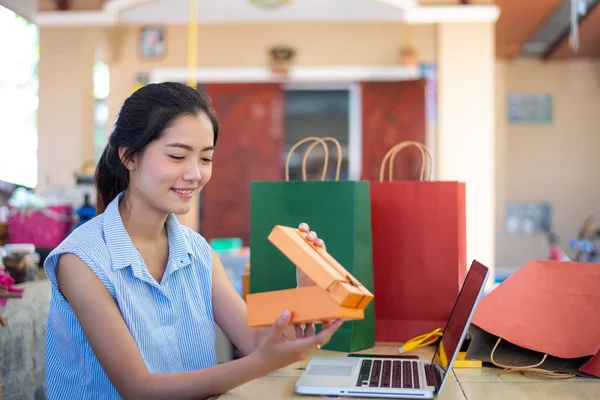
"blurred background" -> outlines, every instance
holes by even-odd
[[[595,260],[598,234],[594,218],[600,214],[599,152],[600,148],[600,8],[597,0],[130,0],[0,0],[0,242],[4,257],[25,257],[38,268],[49,251],[77,225],[93,217],[95,196],[92,175],[123,100],[136,89],[151,82],[175,81],[197,85],[210,93],[222,127],[213,177],[194,210],[181,221],[204,235],[221,252],[239,292],[249,244],[250,181],[257,180],[283,180],[288,149],[306,136],[335,137],[342,144],[341,180],[378,180],[382,157],[394,144],[410,139],[427,145],[433,157],[431,180],[466,181],[467,225],[467,260],[476,259],[491,267],[496,285],[531,259],[570,259]],[[418,180],[422,161],[419,152],[411,148],[396,159],[394,180]],[[308,179],[320,179],[324,152],[317,146],[307,160]],[[302,147],[290,160],[290,180],[301,180]],[[332,146],[327,179],[334,179],[336,151]],[[34,247],[10,247],[24,242]]]

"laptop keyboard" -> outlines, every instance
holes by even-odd
[[[439,370],[433,365],[431,364],[426,364],[424,367],[427,384],[428,386],[432,386],[436,388],[436,390],[439,389],[442,380],[440,374]]]
[[[357,387],[363,387],[400,388],[409,388],[420,389],[420,385],[418,371],[418,363],[414,361],[394,360],[364,359],[362,362],[357,383]]]

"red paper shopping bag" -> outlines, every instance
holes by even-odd
[[[460,287],[466,274],[466,240],[465,183],[423,181],[426,155],[432,160],[426,147],[416,142],[404,142],[397,145],[387,153],[382,163],[379,182],[371,182],[371,215],[372,221],[375,335],[377,341],[405,341],[413,337],[444,327],[459,293]],[[417,146],[423,156],[423,166],[420,181],[392,181],[392,167],[396,153],[409,146]],[[383,182],[384,170],[387,160],[390,167],[389,181]]]
[[[600,377],[600,265],[591,263],[534,260],[521,268],[480,301],[471,323],[485,332],[480,333],[492,335],[494,340],[489,345],[469,350],[468,356],[491,362],[494,352],[496,365],[509,366],[502,368],[538,372],[539,369],[565,373],[580,372]],[[538,354],[526,354],[527,349]]]

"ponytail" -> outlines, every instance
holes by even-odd
[[[95,173],[95,183],[97,195],[96,204],[97,215],[103,213],[108,205],[115,199],[118,194],[127,189],[129,179],[129,175],[128,171],[122,163],[116,150],[108,143],[104,150],[97,165]]]

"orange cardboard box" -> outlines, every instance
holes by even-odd
[[[306,238],[306,234],[298,229],[277,225],[272,231],[268,238],[274,245],[314,282],[317,286],[250,294],[246,297],[248,312],[248,322],[250,327],[271,326],[286,308],[292,312],[292,323],[300,323],[326,321],[335,319],[356,320],[364,318],[364,310],[372,300],[374,296],[325,250],[314,245]]]

